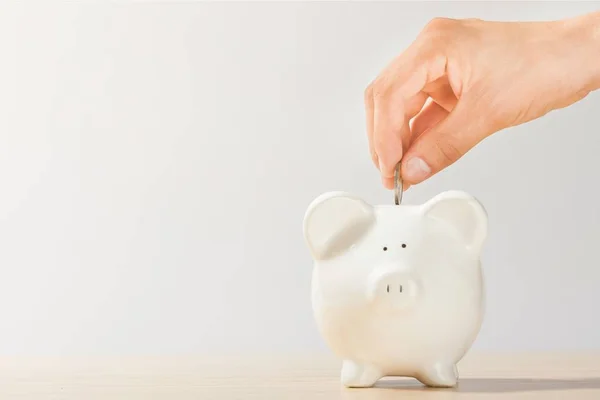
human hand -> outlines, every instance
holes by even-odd
[[[423,181],[455,162],[486,137],[498,131],[536,119],[553,110],[569,106],[600,87],[600,12],[579,17],[551,22],[491,22],[472,19],[461,20],[433,19],[410,46],[390,63],[365,91],[365,101],[369,147],[373,161],[380,171],[384,186],[390,190],[394,187],[394,170],[401,159],[401,173],[405,188]]]

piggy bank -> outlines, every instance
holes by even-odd
[[[359,198],[343,192],[326,193],[313,200],[305,214],[303,227],[305,239],[314,262],[312,281],[312,304],[317,327],[329,348],[342,360],[341,381],[345,387],[371,387],[384,376],[412,377],[429,387],[454,387],[458,380],[457,364],[473,344],[482,324],[484,308],[484,291],[480,255],[487,232],[487,215],[483,207],[474,197],[459,191],[447,191],[420,205],[386,205],[372,206]]]

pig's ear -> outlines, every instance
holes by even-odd
[[[487,214],[484,208],[479,201],[472,196],[464,192],[458,191],[449,191],[440,194],[429,201],[422,206],[423,213],[427,217],[440,222],[446,224],[455,231],[464,242],[468,249],[476,252],[480,251],[487,236],[488,220]]]
[[[317,260],[330,258],[346,250],[366,233],[375,220],[374,208],[357,197],[341,192],[332,192],[321,195],[310,204],[304,218],[303,230],[305,238],[312,256]]]

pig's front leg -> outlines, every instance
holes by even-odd
[[[341,374],[341,380],[343,385],[350,388],[361,388],[374,386],[373,385],[383,376],[378,369],[371,366],[356,363],[346,359],[343,363]]]
[[[419,381],[428,386],[433,387],[447,388],[456,386],[458,379],[458,370],[455,364],[436,363],[436,364],[426,367],[417,377]]]

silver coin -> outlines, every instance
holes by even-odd
[[[403,184],[400,172],[400,169],[401,163],[399,162],[396,167],[395,171],[394,186],[394,197],[395,203],[396,205],[400,205],[402,200],[403,190]]]

